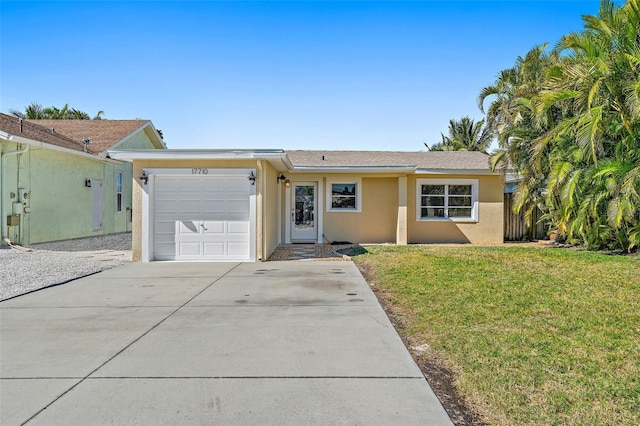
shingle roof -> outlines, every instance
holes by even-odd
[[[147,120],[27,120],[30,122],[45,127],[49,129],[54,128],[56,133],[62,134],[82,145],[82,140],[88,137],[91,141],[88,147],[89,151],[95,153],[100,153],[108,149],[113,145],[150,122]]]
[[[0,113],[0,130],[13,135],[70,149],[78,151],[84,151],[84,146],[81,142],[77,142],[61,134],[56,133],[52,133],[51,129],[47,128],[26,120],[22,120],[22,126],[20,126],[20,118]]]
[[[388,167],[392,166],[403,167],[415,167],[419,169],[467,170],[489,170],[489,156],[480,152],[466,151],[416,151],[412,152],[402,151],[325,151],[287,150],[286,153],[294,167]]]

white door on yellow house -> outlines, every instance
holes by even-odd
[[[291,196],[292,200],[291,213],[291,238],[292,242],[317,242],[317,218],[316,214],[317,196],[317,183],[313,182],[306,182],[304,183],[294,183],[291,188],[292,192]]]

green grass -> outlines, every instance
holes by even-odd
[[[354,257],[354,261],[367,270],[370,281],[381,290],[384,298],[402,317],[405,328],[399,331],[416,342],[427,343],[456,373],[455,386],[487,422],[494,424],[640,424],[640,261],[638,257],[608,255],[591,252],[559,249],[511,247],[373,246],[366,248],[368,253]]]

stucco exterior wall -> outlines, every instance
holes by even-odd
[[[501,244],[503,240],[503,184],[500,176],[492,175],[410,175],[408,179],[407,187],[408,197],[408,243],[464,243],[487,244]],[[478,179],[479,200],[478,222],[428,221],[417,221],[416,204],[417,200],[416,189],[416,180],[425,178],[438,179]]]
[[[331,208],[326,199],[328,190],[325,184],[325,194],[319,194],[325,198],[323,217],[324,217],[324,232],[326,240],[331,242],[340,241],[348,241],[354,243],[394,243],[396,238],[397,213],[398,209],[397,178],[372,178],[362,177],[362,196],[360,212],[345,212],[327,211]],[[343,180],[348,183],[354,176],[332,176],[331,179]]]
[[[20,226],[12,226],[8,228],[8,235],[12,241],[22,244],[27,244],[131,231],[130,217],[132,205],[132,164],[125,162],[118,164],[105,161],[97,157],[94,159],[71,153],[31,145],[24,155],[6,157],[7,196],[0,202],[6,205],[7,214],[13,213],[13,203],[17,201],[18,188],[27,190],[32,195],[25,205],[28,211],[21,214]],[[136,133],[119,145],[117,149],[152,149],[160,146],[157,141],[155,146],[153,130],[147,128]],[[85,186],[85,179],[101,180],[103,185],[102,210],[102,229],[93,231],[93,199],[92,188]],[[118,213],[116,190],[117,186],[116,173],[122,173],[122,210]],[[5,152],[17,149],[17,145],[4,140],[0,144],[0,151]],[[17,195],[13,198],[9,197],[12,192]]]
[[[13,203],[18,202],[18,189],[25,189],[30,195],[20,211],[20,226],[8,227],[8,236],[14,242],[25,245],[36,243],[93,236],[126,231],[130,230],[127,208],[131,206],[131,165],[124,163],[117,165],[68,153],[31,146],[27,152],[18,156],[6,157],[6,198],[0,202],[6,203],[6,214],[13,213]],[[102,229],[93,231],[93,199],[92,188],[84,186],[86,179],[103,181],[102,214]],[[123,173],[123,212],[116,212],[116,175],[119,172]],[[15,149],[17,144],[2,142],[3,153]],[[17,194],[14,198],[10,197],[11,193]]]
[[[396,236],[398,205],[397,186],[399,177],[380,174],[333,174],[299,173],[287,172],[287,177],[291,182],[291,188],[283,188],[282,201],[282,241],[284,241],[290,222],[291,212],[286,210],[286,199],[287,193],[293,199],[292,189],[295,183],[302,182],[318,182],[318,197],[316,209],[316,216],[319,221],[322,216],[322,238],[324,242],[347,241],[358,243],[370,243],[395,242]],[[347,211],[330,211],[330,201],[327,196],[330,183],[338,181],[351,182],[358,179],[362,185],[361,194],[362,204],[359,212]]]
[[[29,151],[30,163],[31,187],[29,222],[29,242],[33,243],[99,235],[114,232],[115,199],[113,167],[106,167],[103,163],[59,152],[41,149]],[[86,179],[103,181],[103,225],[101,230],[94,231],[92,220],[93,201],[92,188],[84,186]]]
[[[263,230],[264,254],[264,260],[268,259],[278,245],[278,203],[278,192],[279,186],[276,181],[278,174],[276,170],[267,162],[263,160],[263,169],[262,180],[264,184],[263,188],[264,202],[263,208],[264,210],[264,219],[262,224]]]
[[[139,131],[113,149],[122,150],[150,149],[154,147],[153,143],[147,134],[143,131]]]

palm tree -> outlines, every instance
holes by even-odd
[[[489,96],[494,100],[486,111],[488,124],[498,135],[501,150],[493,159],[494,166],[507,159],[523,176],[516,192],[516,209],[537,204],[543,206],[549,219],[565,239],[595,248],[632,249],[640,245],[640,108],[640,0],[628,0],[625,5],[617,7],[609,0],[602,0],[598,16],[584,16],[584,30],[564,36],[551,52],[545,53],[544,45],[533,49],[510,70],[503,71],[493,85],[483,89],[479,97],[479,108]]]
[[[431,146],[425,145],[429,150],[436,151],[479,151],[486,154],[488,148],[492,141],[492,135],[488,127],[484,127],[484,119],[477,122],[465,115],[461,120],[451,119],[449,123],[448,135],[441,134],[442,141]]]
[[[573,207],[566,214],[566,236],[571,240],[579,240],[595,248],[626,246],[627,250],[640,245],[637,232],[640,222],[639,176],[640,172],[640,3],[636,0],[629,0],[625,5],[617,8],[610,0],[602,0],[599,15],[584,17],[585,30],[579,33],[572,33],[563,37],[556,48],[565,58],[556,78],[549,81],[548,90],[538,96],[538,116],[542,117],[553,107],[572,111],[571,115],[558,122],[540,143],[552,147],[556,140],[570,140],[573,145],[573,157],[562,156],[583,176],[581,191],[573,192],[575,199],[568,199]],[[560,180],[554,185],[548,185],[548,198],[570,193],[572,182]]]
[[[44,113],[44,108],[38,102],[33,102],[26,107],[24,112],[14,109],[10,109],[9,112],[10,114],[20,118],[27,119],[41,119],[45,118]]]
[[[102,119],[104,112],[100,110],[92,119],[86,112],[69,107],[66,103],[61,109],[54,106],[45,108],[40,104],[36,102],[33,102],[26,107],[24,112],[14,109],[9,110],[10,114],[25,119],[91,119],[98,120]]]

